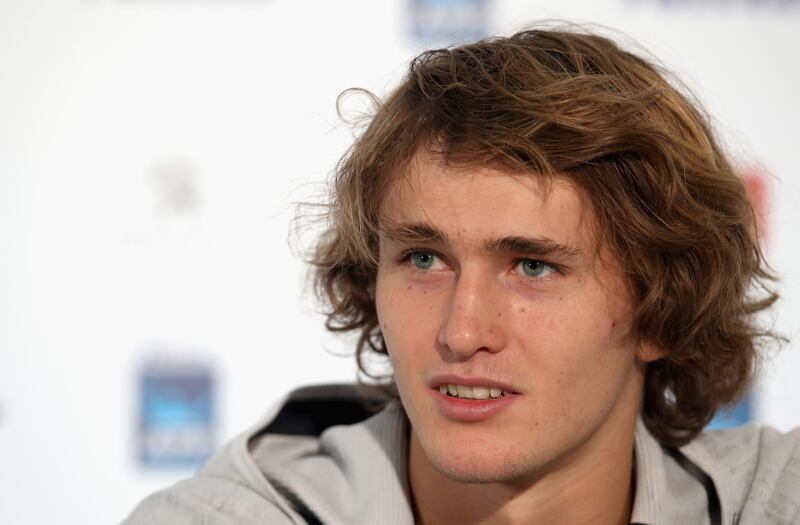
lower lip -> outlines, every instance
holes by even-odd
[[[441,414],[448,420],[460,422],[479,422],[487,420],[495,416],[504,410],[520,396],[517,394],[511,394],[505,395],[495,398],[491,398],[480,400],[467,400],[443,394],[437,389],[430,390],[435,399],[438,408]]]

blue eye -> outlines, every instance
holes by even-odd
[[[411,262],[416,268],[425,270],[429,269],[433,266],[436,256],[430,253],[424,252],[413,252],[410,257]]]
[[[528,259],[524,259],[519,263],[523,273],[527,276],[532,277],[543,277],[548,275],[554,271],[553,267],[546,263],[538,260]]]

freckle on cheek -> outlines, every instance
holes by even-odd
[[[519,312],[522,313],[526,313],[526,311],[527,311],[525,307],[520,307]]]

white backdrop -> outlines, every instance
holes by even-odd
[[[186,470],[144,469],[136,460],[137,369],[145,357],[168,347],[172,355],[209,364],[214,373],[218,444],[247,427],[288,389],[303,383],[354,379],[354,362],[331,353],[348,353],[348,342],[325,334],[311,297],[302,294],[305,268],[287,243],[294,202],[313,198],[353,135],[336,117],[335,98],[340,91],[357,85],[384,94],[404,71],[406,61],[424,47],[410,32],[411,1],[165,0],[0,0],[0,523],[107,523],[120,521],[144,495],[190,473]],[[791,338],[800,332],[800,251],[794,226],[800,222],[800,176],[797,171],[800,76],[797,71],[800,2],[610,0],[546,2],[498,0],[488,3],[488,33],[509,33],[532,21],[553,17],[612,26],[642,43],[690,85],[705,103],[739,164],[769,171],[772,196],[767,217],[770,259],[783,280],[783,297],[775,316],[776,327]],[[791,345],[767,362],[757,393],[757,420],[785,429],[800,424],[800,358]]]

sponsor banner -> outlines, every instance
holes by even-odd
[[[769,176],[765,169],[755,167],[749,167],[738,170],[745,184],[746,191],[754,212],[759,239],[763,249],[769,237],[769,227],[767,222],[769,199]],[[736,427],[752,422],[757,416],[757,400],[752,387],[736,405],[719,411],[708,425],[708,429],[719,429]]]
[[[461,43],[475,41],[487,35],[488,25],[489,0],[406,0],[410,2],[411,16],[411,31],[416,41],[425,46],[444,46],[456,43]]]
[[[706,428],[712,430],[737,427],[752,422],[756,416],[755,412],[755,397],[752,390],[749,390],[737,404],[729,408],[718,411]]]
[[[747,193],[755,215],[759,240],[761,241],[762,249],[764,249],[769,240],[769,236],[770,232],[767,220],[769,208],[769,174],[762,168],[752,166],[738,170],[745,184]]]
[[[183,358],[173,359],[160,357],[146,359],[140,368],[137,380],[138,395],[137,458],[140,464],[147,468],[171,467],[194,468],[203,464],[215,448],[216,424],[216,413],[214,401],[214,378],[213,369],[207,362]]]

